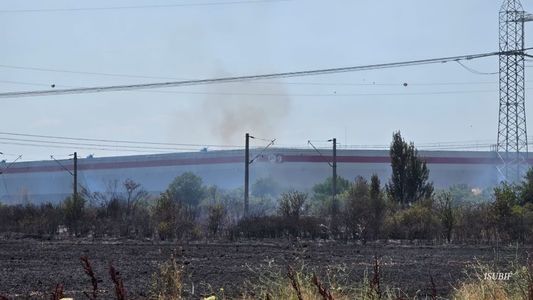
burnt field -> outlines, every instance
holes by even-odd
[[[309,271],[315,271],[325,277],[334,273],[349,282],[361,282],[365,272],[372,273],[374,254],[382,258],[382,285],[402,289],[407,295],[426,294],[431,289],[430,274],[434,279],[438,295],[444,296],[449,294],[457,283],[466,278],[465,270],[472,264],[479,262],[487,264],[500,263],[494,272],[509,272],[513,263],[525,263],[528,251],[532,251],[533,247],[449,246],[384,244],[360,245],[331,242],[303,241],[296,243],[273,241],[226,243],[155,244],[150,242],[72,241],[59,241],[9,240],[0,242],[0,294],[12,298],[42,298],[48,295],[56,284],[64,284],[66,296],[84,299],[83,292],[91,290],[91,284],[80,263],[80,256],[88,256],[96,273],[103,298],[112,298],[112,285],[109,279],[108,267],[110,262],[120,271],[130,298],[139,299],[148,297],[152,274],[158,270],[158,266],[174,255],[185,268],[185,292],[192,300],[223,288],[226,296],[233,298],[246,291],[246,281],[253,283],[262,275],[278,272],[284,274],[288,264],[299,269],[303,264]]]

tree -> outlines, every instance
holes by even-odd
[[[328,177],[324,182],[313,185],[312,191],[313,193],[311,206],[314,214],[322,216],[326,216],[333,217],[331,216],[335,209],[337,208],[333,207],[332,194],[332,189],[333,181],[332,177]],[[350,187],[351,183],[347,179],[337,176],[337,195],[341,195]]]
[[[185,172],[173,180],[165,192],[166,195],[179,206],[181,213],[181,219],[186,223],[193,223],[197,216],[197,209],[200,202],[206,194],[206,189],[203,185],[201,178],[191,172]]]
[[[380,234],[384,219],[386,210],[386,203],[383,196],[381,189],[381,184],[379,178],[376,174],[373,174],[371,178],[370,189],[370,212],[372,217],[370,221],[369,227],[371,235],[373,239],[377,239]]]
[[[518,225],[517,224],[518,220],[514,208],[519,203],[518,190],[516,186],[504,183],[502,185],[494,189],[494,201],[491,206],[492,218],[493,224],[499,234],[503,234],[503,237],[512,238],[516,237]]]
[[[170,184],[167,189],[168,196],[173,200],[179,202],[184,205],[188,206],[192,208],[196,208],[205,195],[205,189],[203,186],[202,179],[198,176],[191,172],[186,172],[181,175],[175,178]]]
[[[332,193],[333,183],[333,179],[332,177],[328,177],[324,182],[314,185],[312,189],[313,193],[316,195],[331,197]],[[351,186],[350,181],[346,179],[339,176],[337,176],[337,195],[341,194],[345,191]]]
[[[525,179],[522,183],[520,187],[520,201],[522,205],[529,203],[533,204],[533,167],[529,169],[524,178]]]
[[[372,218],[369,199],[370,195],[370,189],[366,180],[362,177],[358,176],[345,194],[345,209],[344,214],[346,227],[352,235],[353,237],[357,237],[364,241],[368,239],[369,226]]]
[[[409,144],[403,140],[399,131],[393,134],[393,140],[390,147],[390,155],[392,171],[392,176],[386,188],[390,198],[404,205],[418,201],[422,199],[426,199],[431,197],[434,189],[432,182],[428,182],[429,176],[429,171],[424,161],[418,157],[418,152],[413,143]]]
[[[455,210],[453,206],[453,201],[452,197],[450,193],[445,192],[441,194],[437,197],[438,201],[438,212],[440,220],[444,230],[444,234],[448,242],[452,241],[451,240],[452,232],[456,224],[456,217]]]
[[[203,186],[201,178],[190,172],[186,172],[181,175],[176,177],[170,184],[165,192],[162,193],[159,199],[157,199],[153,212],[158,231],[161,239],[175,238],[173,237],[181,238],[195,234],[196,225],[195,221],[197,216],[198,208],[200,202],[206,194],[207,189]],[[216,189],[213,189],[214,194],[216,198]]]
[[[277,182],[271,177],[267,177],[263,178],[258,178],[252,186],[252,195],[256,197],[275,197],[279,196],[282,190],[278,182]]]

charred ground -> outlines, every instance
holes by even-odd
[[[303,266],[327,277],[328,272],[336,274],[348,282],[360,282],[366,272],[371,273],[374,255],[382,258],[382,281],[384,286],[400,289],[408,295],[428,294],[431,288],[430,275],[434,278],[438,296],[448,295],[457,283],[468,276],[465,272],[478,262],[495,266],[495,272],[506,272],[512,269],[513,264],[525,264],[527,253],[533,251],[533,247],[456,246],[444,246],[388,243],[360,245],[335,242],[301,241],[296,243],[275,241],[269,242],[194,243],[188,244],[105,241],[58,241],[8,240],[0,242],[0,293],[10,298],[41,298],[47,296],[57,283],[64,284],[66,296],[83,297],[83,292],[91,289],[90,281],[84,273],[79,256],[89,256],[96,274],[102,299],[112,296],[112,284],[109,279],[108,267],[111,262],[119,271],[131,299],[148,298],[152,276],[157,270],[159,265],[174,255],[185,268],[185,295],[196,300],[200,295],[207,295],[222,288],[231,299],[246,291],[246,281],[254,282],[259,276],[269,272],[285,272],[287,264],[299,268]]]

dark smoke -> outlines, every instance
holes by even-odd
[[[243,144],[244,134],[248,132],[255,136],[263,138],[275,138],[284,127],[291,108],[290,98],[283,83],[270,81],[266,83],[252,82],[247,82],[206,86],[205,92],[209,93],[198,104],[181,112],[178,117],[179,127],[188,128],[186,132],[180,131],[181,139],[185,138],[182,134],[193,134],[197,139],[211,143],[236,144]]]

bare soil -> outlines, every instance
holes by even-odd
[[[464,280],[471,265],[478,263],[497,264],[495,272],[509,272],[513,263],[525,263],[528,252],[533,252],[533,246],[484,246],[426,245],[387,243],[361,245],[335,242],[301,241],[296,243],[284,241],[263,241],[181,243],[159,243],[132,241],[90,241],[86,240],[68,241],[2,240],[0,244],[0,294],[9,298],[48,298],[56,284],[64,284],[66,296],[73,296],[77,299],[84,299],[83,292],[91,290],[91,284],[80,263],[80,256],[88,256],[98,277],[101,299],[113,299],[114,292],[109,276],[108,269],[110,262],[119,270],[131,299],[142,299],[148,297],[153,273],[157,271],[159,265],[167,260],[174,254],[185,269],[185,290],[188,298],[197,299],[223,287],[227,296],[234,298],[246,291],[245,281],[257,282],[259,274],[265,272],[284,272],[289,264],[297,268],[304,265],[322,275],[329,270],[343,269],[348,282],[360,282],[366,271],[371,274],[374,254],[382,258],[382,285],[402,289],[408,296],[431,294],[430,274],[434,279],[438,296],[445,296],[450,294],[459,281]]]

